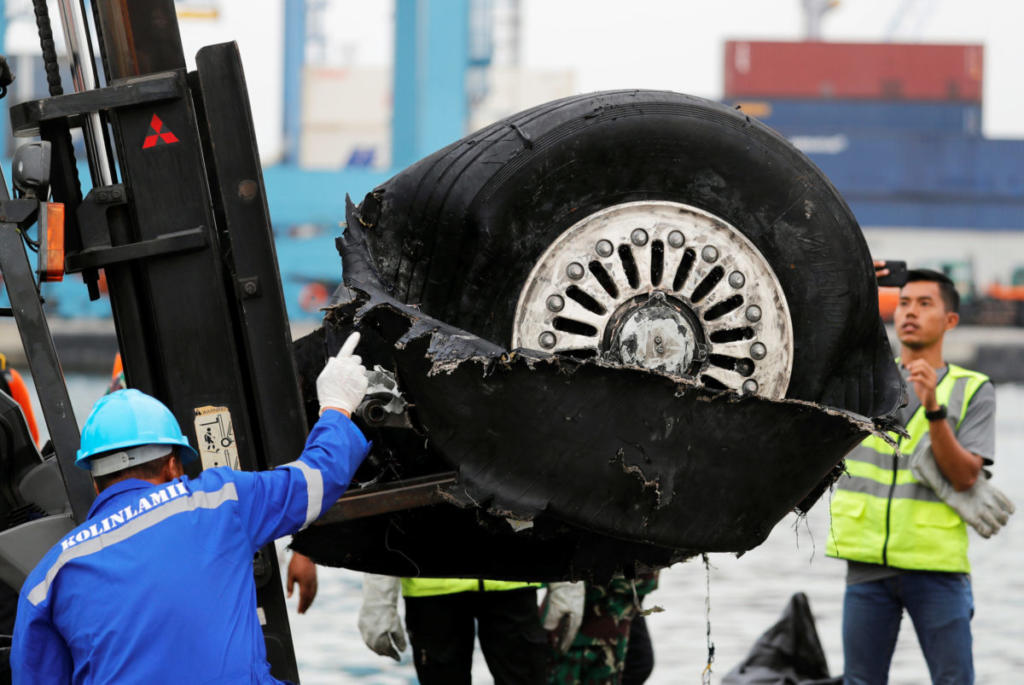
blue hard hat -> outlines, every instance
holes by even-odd
[[[123,389],[106,395],[95,404],[82,430],[80,445],[75,462],[80,468],[91,470],[89,459],[111,451],[146,445],[165,445],[178,447],[178,457],[184,465],[196,460],[198,456],[182,432],[175,417],[167,407],[158,400],[135,389]]]

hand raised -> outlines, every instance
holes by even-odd
[[[317,393],[322,414],[325,409],[332,408],[351,414],[359,405],[366,391],[368,383],[365,369],[362,365],[360,356],[353,354],[360,338],[359,333],[352,333],[346,340],[338,354],[334,357],[330,358],[318,377],[316,383]]]
[[[924,359],[917,359],[906,364],[909,374],[907,379],[925,410],[930,411],[938,408],[935,392],[938,381],[936,370]]]

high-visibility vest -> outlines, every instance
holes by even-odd
[[[541,587],[541,583],[529,582],[489,580],[465,578],[431,578],[409,577],[401,579],[402,591],[404,597],[426,597],[466,592],[487,591],[502,591]]]
[[[929,426],[922,405],[905,425],[910,439],[889,435],[899,446],[897,450],[876,435],[869,436],[846,457],[846,472],[839,478],[831,504],[831,522],[827,550],[829,556],[905,569],[970,573],[967,553],[968,541],[965,522],[927,486],[919,482],[910,471],[911,457],[930,448]],[[936,388],[936,400],[948,409],[947,419],[956,434],[966,414],[971,400],[988,378],[983,374],[949,364],[947,372]]]

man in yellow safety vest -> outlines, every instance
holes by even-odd
[[[870,436],[847,456],[847,468],[832,499],[828,555],[849,561],[843,613],[845,684],[885,684],[904,608],[910,615],[934,683],[972,684],[974,678],[970,621],[973,614],[966,522],[987,538],[1004,525],[1014,506],[988,482],[986,466],[993,464],[995,392],[987,376],[943,361],[943,338],[959,321],[959,297],[950,278],[931,270],[910,270],[893,318],[901,347],[900,367],[910,391],[901,419],[910,438],[891,435],[896,448],[878,436]],[[879,276],[884,276],[884,264],[876,262]]]

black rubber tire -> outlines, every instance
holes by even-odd
[[[382,277],[401,301],[419,304],[426,313],[503,345],[509,346],[515,306],[522,286],[539,255],[558,235],[581,218],[608,206],[639,200],[670,200],[692,205],[717,215],[742,231],[760,250],[774,270],[784,290],[793,320],[795,351],[788,397],[823,402],[871,415],[881,395],[872,376],[880,354],[876,288],[869,253],[854,216],[828,179],[801,153],[778,134],[743,113],[705,100],[668,91],[615,91],[567,98],[528,110],[476,132],[409,167],[370,193],[358,208],[374,258]]]

